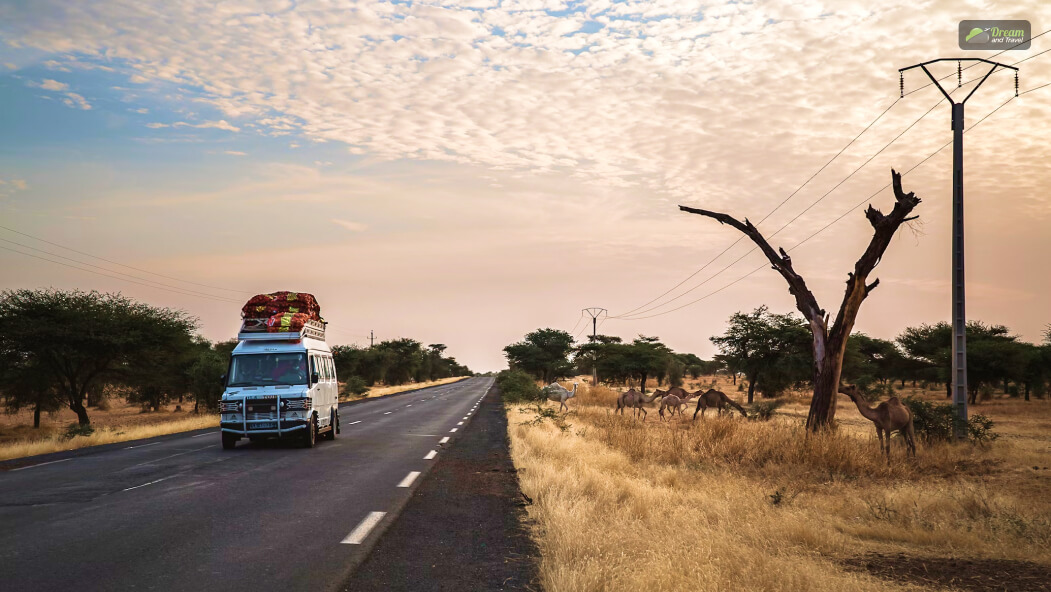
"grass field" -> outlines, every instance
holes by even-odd
[[[143,412],[140,406],[117,399],[109,402],[108,409],[90,408],[89,415],[95,432],[88,436],[64,437],[67,426],[76,423],[76,415],[67,409],[42,416],[40,429],[32,428],[32,413],[27,410],[11,414],[0,414],[0,460],[5,460],[117,442],[127,441],[218,426],[219,418],[217,413],[194,414],[187,411],[192,409],[192,402],[181,405],[174,403],[164,406],[157,412]],[[378,386],[371,389],[363,398],[372,398],[409,390],[459,381],[466,377],[456,377],[421,383],[413,383],[396,386]]]
[[[976,410],[994,419],[1001,438],[988,447],[921,444],[917,459],[906,461],[900,439],[895,437],[891,464],[880,458],[873,428],[846,397],[840,397],[837,432],[806,437],[803,428],[808,399],[796,396],[769,422],[746,421],[738,415],[690,420],[692,405],[683,420],[659,421],[653,402],[646,422],[611,414],[617,393],[604,388],[588,388],[583,378],[564,431],[549,420],[536,423],[537,411],[520,405],[508,406],[512,453],[524,491],[534,502],[528,509],[542,554],[541,582],[549,592],[615,590],[870,590],[932,589],[949,584],[966,589],[1044,589],[1003,583],[1003,577],[1033,578],[1046,587],[1051,568],[1051,402],[996,398]],[[721,380],[716,387],[742,403],[745,395]],[[944,391],[917,394],[941,402]],[[946,557],[951,558],[943,575],[934,568]],[[882,569],[893,563],[904,576]]]

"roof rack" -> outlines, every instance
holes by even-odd
[[[297,341],[304,338],[308,338],[325,341],[325,323],[311,319],[306,322],[299,332],[268,332],[267,319],[244,319],[242,326],[237,338],[242,341],[247,340]]]

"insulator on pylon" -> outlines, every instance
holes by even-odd
[[[904,96],[904,84],[903,73],[899,72],[900,81],[900,97],[903,98]]]
[[[959,89],[962,85],[962,70],[961,63],[962,62],[958,61],[958,87]]]
[[[1015,74],[1015,97],[1019,96],[1018,90],[1019,86],[1019,81],[1018,72],[1016,69]]]

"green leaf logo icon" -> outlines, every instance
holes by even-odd
[[[973,28],[965,38],[965,42],[978,43],[988,43],[990,40],[990,36],[988,32],[980,28]]]

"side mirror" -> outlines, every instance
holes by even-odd
[[[311,377],[312,384],[320,382],[320,378],[319,373],[315,372],[314,372]]]
[[[222,374],[219,380],[220,384],[224,386],[226,385],[227,379],[227,374],[223,373],[225,374]]]

